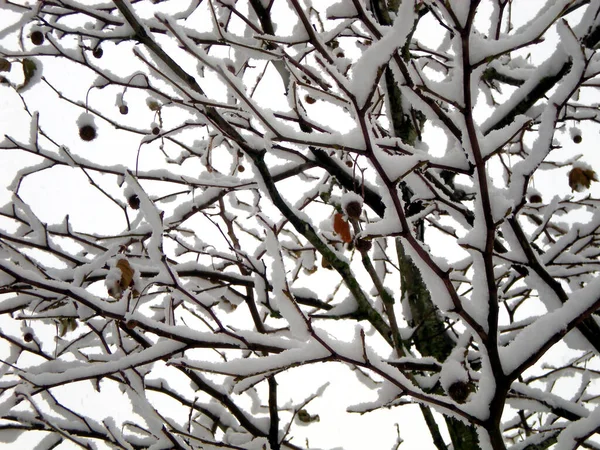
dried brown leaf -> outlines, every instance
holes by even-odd
[[[348,243],[352,241],[349,223],[345,221],[342,214],[336,213],[333,220],[333,226],[334,230],[341,238],[343,242]]]

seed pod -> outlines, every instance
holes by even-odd
[[[91,141],[95,139],[97,135],[95,127],[91,125],[84,125],[79,128],[79,134],[81,139],[85,141]]]
[[[23,337],[24,341],[28,343],[33,341],[34,337],[32,332],[28,331],[29,332],[24,333]]]
[[[462,381],[458,381],[451,384],[448,389],[448,395],[456,402],[462,404],[467,400],[470,391],[468,383]]]
[[[371,249],[372,245],[371,241],[364,239],[357,239],[355,243],[355,247],[361,254],[366,253]]]
[[[92,55],[97,59],[98,59],[102,58],[103,54],[103,50],[101,47],[97,47],[93,50]]]
[[[542,203],[542,197],[538,194],[532,194],[529,198],[529,202],[532,203]]]
[[[43,44],[45,40],[44,34],[41,31],[37,30],[31,33],[30,37],[31,41],[34,45],[38,45],[38,46]]]
[[[129,111],[128,106],[123,104],[119,106],[119,112],[123,115],[129,114],[128,113]]]
[[[152,132],[153,135],[159,135],[160,133],[160,128],[158,127],[153,127]]]
[[[310,104],[314,104],[316,101],[316,99],[308,95],[306,95],[305,98],[306,103]]]
[[[130,319],[126,321],[126,327],[131,330],[135,329],[138,325],[138,323],[137,321],[133,319]]]
[[[152,111],[157,111],[161,109],[161,105],[154,99],[150,97],[146,101],[148,108]]]
[[[362,206],[360,202],[354,200],[349,202],[345,205],[345,211],[348,216],[349,217],[353,219],[358,219],[360,216],[362,212]]]
[[[138,196],[134,194],[135,195],[131,195],[128,199],[128,204],[131,208],[135,210],[139,209],[140,205],[140,200]]]
[[[582,135],[581,130],[577,127],[571,127],[569,131],[572,141],[576,144],[578,144],[582,142]]]

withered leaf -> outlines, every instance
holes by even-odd
[[[133,285],[133,277],[134,271],[126,259],[119,259],[115,265],[120,269],[121,272],[120,285],[123,290]]]
[[[35,74],[39,70],[36,62],[32,59],[28,58],[24,58],[21,62],[22,63],[24,79],[23,83],[16,89],[20,91],[28,87],[34,78]]]
[[[4,58],[0,58],[0,72],[6,72],[10,71],[12,64],[8,60]]]
[[[582,192],[585,190],[590,188],[592,181],[598,181],[597,175],[592,169],[588,169],[579,167],[574,167],[569,173],[568,177],[569,185],[573,191]]]
[[[341,238],[343,242],[348,243],[352,241],[349,223],[345,221],[342,214],[336,213],[333,219],[333,226],[334,230]]]
[[[309,414],[307,410],[303,409],[302,409],[298,411],[297,416],[299,421],[305,424],[307,424],[320,421],[320,419],[319,415],[313,415]]]
[[[59,335],[60,337],[64,337],[67,332],[73,331],[77,328],[78,324],[76,319],[72,317],[62,317],[58,319],[59,329]]]

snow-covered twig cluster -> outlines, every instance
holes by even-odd
[[[323,424],[345,420],[320,403],[334,384],[358,379],[370,398],[348,395],[347,415],[390,408],[390,416],[416,403],[429,432],[428,443],[439,449],[510,448],[598,448],[598,355],[600,351],[599,200],[595,195],[594,138],[600,117],[597,98],[600,32],[600,1],[548,0],[519,23],[520,4],[509,0],[391,0],[327,2],[255,0],[115,0],[104,4],[71,0],[0,1],[0,94],[21,117],[0,136],[0,156],[23,160],[8,187],[11,199],[0,210],[1,440],[17,439],[24,431],[45,431],[38,448],[52,448],[66,440],[87,448],[102,442],[112,448],[314,448],[322,437],[300,438]],[[80,183],[82,200],[64,220],[47,220],[33,183],[56,184],[72,178]],[[71,402],[75,391],[96,391],[104,396],[117,386],[127,397],[125,418]],[[545,39],[557,42],[544,58],[531,57]],[[97,208],[106,212],[102,220],[84,220]],[[64,199],[48,194],[57,209]]]

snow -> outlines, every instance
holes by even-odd
[[[356,99],[357,107],[359,110],[365,107],[367,101],[376,87],[376,81],[378,74],[382,67],[388,63],[394,53],[403,47],[413,24],[414,18],[414,6],[412,2],[409,1],[401,3],[397,18],[393,25],[381,39],[374,43],[364,51],[356,63],[352,66],[352,79],[349,88]]]
[[[38,245],[70,255],[69,244],[78,246],[60,270],[41,264],[42,258],[5,245],[0,252],[0,286],[22,279],[31,283],[16,295],[2,296],[2,310],[30,306],[32,329],[2,331],[18,341],[4,361],[20,365],[21,352],[51,355],[40,332],[54,313],[80,319],[78,330],[51,343],[58,359],[25,368],[18,393],[37,395],[26,380],[46,387],[118,373],[129,384],[122,389],[155,438],[139,438],[141,448],[172,447],[161,429],[170,418],[161,417],[143,391],[155,381],[146,376],[186,367],[221,395],[240,405],[240,413],[261,430],[270,429],[262,381],[275,373],[280,387],[285,386],[288,368],[336,358],[362,369],[373,397],[349,408],[361,412],[404,403],[410,398],[456,418],[462,412],[486,419],[496,386],[486,347],[454,311],[453,299],[459,298],[466,313],[487,332],[490,295],[482,257],[489,227],[481,218],[488,207],[498,223],[510,252],[494,255],[494,272],[502,302],[540,300],[545,306],[507,325],[505,312],[498,344],[504,373],[530,365],[561,337],[568,344],[582,336],[572,328],[579,315],[589,315],[600,303],[593,245],[600,214],[592,212],[590,221],[566,226],[563,236],[548,226],[572,212],[565,197],[523,205],[523,194],[530,191],[531,175],[549,159],[551,147],[569,134],[556,134],[557,127],[587,132],[582,113],[562,108],[584,76],[592,76],[600,61],[579,39],[595,21],[588,13],[599,6],[597,0],[581,7],[581,24],[558,22],[559,47],[540,68],[521,56],[507,54],[488,63],[488,58],[536,40],[556,18],[566,0],[548,1],[530,23],[494,40],[473,32],[469,37],[471,63],[482,63],[472,72],[471,94],[480,94],[479,77],[488,66],[526,82],[494,98],[500,102],[475,132],[486,166],[490,205],[481,202],[481,185],[464,188],[474,197],[458,203],[429,183],[442,167],[470,173],[461,177],[473,179],[474,145],[454,135],[421,98],[427,95],[466,137],[464,112],[447,101],[462,105],[461,36],[448,37],[439,47],[422,47],[407,64],[412,81],[422,88],[417,92],[392,61],[390,67],[400,88],[407,115],[410,106],[422,111],[446,139],[408,146],[393,137],[385,113],[390,105],[370,109],[382,70],[402,48],[414,22],[416,1],[403,1],[393,28],[374,25],[384,37],[370,46],[346,46],[347,41],[373,38],[357,17],[326,24],[324,32],[314,27],[321,44],[336,38],[343,44],[346,58],[327,48],[322,56],[305,39],[307,29],[298,21],[292,35],[276,39],[278,49],[259,50],[260,36],[224,6],[237,4],[232,0],[199,5],[202,14],[214,5],[215,16],[208,33],[193,29],[192,5],[145,20],[142,3],[123,2],[161,44],[171,38],[174,59],[194,76],[207,72],[201,81],[206,97],[192,81],[171,83],[152,71],[152,94],[166,121],[176,121],[179,109],[196,115],[181,127],[193,129],[190,148],[180,151],[196,166],[156,167],[131,173],[125,163],[102,164],[80,156],[76,145],[55,145],[39,138],[36,112],[22,141],[3,139],[1,147],[37,154],[35,164],[19,171],[10,189],[18,192],[22,179],[53,166],[83,167],[96,177],[128,218],[116,220],[123,229],[109,235],[78,233],[66,222],[59,228],[46,225],[22,196],[14,197],[2,213],[19,228],[15,234],[24,247]],[[370,255],[386,290],[399,295],[399,271],[393,243],[399,234],[406,252],[418,266],[439,315],[452,323],[458,343],[439,371],[410,377],[393,366],[393,361],[433,363],[407,347],[405,358],[398,358],[367,322],[350,323],[353,333],[348,340],[335,333],[348,323],[324,317],[356,312],[357,303],[335,271],[320,270],[316,251],[275,208],[256,166],[239,176],[203,170],[209,143],[234,163],[242,159],[251,167],[248,155],[236,156],[235,140],[245,149],[266,150],[270,173],[275,178],[307,161],[315,162],[309,146],[315,145],[343,163],[350,153],[357,166],[341,169],[358,179],[354,192],[347,192],[316,167],[303,174],[297,191],[292,177],[276,181],[291,211],[345,262],[362,287],[366,278],[357,252],[334,244],[329,219],[314,227],[340,205],[345,213],[354,202],[360,204],[359,235],[370,237],[375,245]],[[570,401],[515,381],[512,390],[524,395],[510,405],[541,413],[554,405],[583,418],[564,425],[557,447],[569,448],[598,422],[597,412],[586,410],[587,397]],[[524,225],[529,237],[544,248],[539,261],[567,290],[569,298],[565,304],[532,269],[522,278],[510,266],[526,260],[521,245],[505,219],[521,212],[539,214],[543,224]],[[96,16],[93,23],[70,27],[70,20],[53,23],[60,31],[88,33],[77,45],[93,45],[103,38],[119,40],[132,31],[119,13],[69,0],[62,4]],[[438,244],[429,225],[426,245],[410,236],[416,221],[422,218],[464,237],[451,242],[469,248],[469,256],[456,264],[431,255]],[[199,404],[233,429],[219,432],[219,439],[246,448],[267,446],[265,439],[252,439],[222,402],[199,393]],[[115,262],[125,255],[142,271],[148,288],[140,299],[108,299],[102,282],[115,291],[122,275]],[[571,69],[544,99],[500,129],[494,126],[546,76],[556,74],[571,57]],[[387,189],[382,178],[405,182],[428,207],[402,227],[401,190]],[[438,2],[428,1],[446,23],[465,23],[471,4],[462,0]],[[188,146],[187,134],[169,126],[165,135],[140,139],[171,155],[171,145]],[[448,389],[458,381],[475,387],[464,405],[428,391],[435,385]],[[505,155],[511,178],[497,179],[492,167],[512,139],[522,141],[525,152]],[[361,182],[381,194],[386,211],[380,220],[362,203]],[[145,89],[145,77],[111,77],[112,82],[130,83],[127,92],[130,108],[135,107],[137,87]],[[279,74],[289,92],[310,93],[319,103],[303,110],[290,94],[282,101]],[[237,130],[229,137],[202,116],[210,106]],[[125,102],[119,88],[109,93],[108,78],[99,75],[90,84],[105,87],[112,112]],[[195,413],[183,419],[191,433],[201,437],[215,424],[206,418],[195,420]],[[267,99],[250,95],[250,82],[264,64]],[[121,422],[106,419],[99,427],[127,449]],[[297,295],[324,300],[334,309],[317,313],[296,303]],[[356,14],[354,2],[342,1],[328,8],[327,15],[348,17]],[[310,119],[324,130],[307,133],[297,131],[296,115]],[[151,345],[146,351],[122,329],[128,319],[139,324],[132,333]],[[406,297],[395,309],[402,327],[412,316]],[[77,125],[91,124],[105,113],[91,105]],[[253,301],[267,332],[259,333],[247,310]],[[281,396],[282,422],[291,417],[297,404]],[[60,308],[41,310],[59,295],[73,299]],[[216,238],[200,226],[206,218],[223,233]],[[14,397],[3,396],[0,411],[14,412]],[[135,195],[140,199],[140,210],[132,211],[122,199]],[[158,186],[167,185],[175,205],[162,201]],[[63,50],[71,58],[83,63],[79,46]],[[212,75],[229,97],[209,91]],[[331,202],[308,201],[331,188]],[[381,302],[373,290],[372,307],[385,318]],[[21,343],[23,330],[37,333],[32,343]],[[378,178],[371,165],[376,157],[386,175]],[[222,225],[231,221],[241,249]],[[155,54],[153,62],[168,75],[174,75]],[[482,449],[491,445],[485,431],[479,430]],[[327,104],[336,105],[335,114],[322,116]],[[473,359],[483,364],[479,371],[468,365]],[[0,372],[11,376],[12,367],[3,364]],[[432,68],[445,76],[429,80]],[[461,212],[475,213],[473,225]],[[316,25],[317,9],[306,16]],[[63,40],[50,38],[44,50]],[[407,340],[415,330],[400,329]],[[343,72],[350,61],[356,61],[347,75]],[[174,90],[173,100],[160,93]],[[168,388],[177,393],[180,386],[175,382]],[[219,21],[232,22],[228,31]],[[375,20],[369,8],[365,20]],[[367,132],[358,122],[367,119]],[[12,388],[10,377],[1,386]],[[105,71],[92,60],[94,70]],[[427,58],[440,60],[428,66]],[[335,122],[341,116],[349,125]],[[120,175],[118,187],[111,184]]]
[[[553,449],[560,450],[575,449],[580,447],[581,438],[586,438],[594,434],[598,428],[598,424],[600,421],[600,407],[595,407],[593,411],[589,416],[570,423],[559,433],[556,445]]]
[[[50,387],[73,381],[94,378],[146,364],[150,364],[166,355],[169,355],[185,348],[186,343],[163,341],[157,343],[153,346],[139,352],[128,355],[115,354],[116,360],[99,364],[92,364],[86,363],[82,364],[72,363],[68,363],[65,361],[57,361],[58,364],[54,364],[61,372],[45,372],[44,370],[49,364],[45,363],[30,371],[24,378],[35,386],[42,387]]]
[[[277,354],[273,354],[268,357],[248,358],[241,358],[235,359],[225,362],[216,362],[195,360],[192,358],[183,360],[186,366],[218,373],[231,374],[242,377],[253,376],[259,374],[268,374],[300,363],[305,364],[319,361],[330,356],[332,354],[315,339],[305,343],[301,346],[283,351]],[[180,361],[173,358],[172,363],[176,364]]]
[[[287,285],[284,262],[282,258],[278,240],[272,231],[268,230],[267,235],[265,240],[267,253],[272,259],[271,270],[271,279],[273,284],[274,300],[275,306],[289,324],[293,336],[298,339],[305,341],[310,340],[310,334],[307,319],[303,314],[293,297]]]
[[[505,374],[510,374],[530,358],[538,359],[548,342],[561,336],[567,328],[571,329],[577,322],[579,317],[583,317],[600,306],[600,278],[596,278],[583,288],[571,295],[568,301],[558,308],[541,317],[521,331],[509,345],[500,349],[501,360]]]
[[[333,4],[328,7],[326,11],[326,15],[328,18],[333,17],[339,18],[344,17],[354,17],[357,13],[356,8],[350,2],[344,1],[340,1]]]
[[[572,0],[558,0],[545,3],[549,7],[541,9],[540,13],[529,22],[513,32],[510,36],[501,36],[499,40],[484,39],[478,35],[472,35],[470,45],[470,63],[475,65],[492,55],[498,55],[503,54],[511,49],[523,47],[537,39],[544,33],[549,26],[555,22],[557,17],[561,15],[565,8],[572,4]],[[455,1],[462,3],[468,3],[460,0]]]
[[[128,170],[124,173],[126,185],[131,188],[140,199],[140,209],[145,218],[148,222],[152,230],[151,238],[148,243],[147,249],[150,257],[158,267],[164,267],[167,263],[163,259],[162,245],[164,229],[162,217],[162,212],[158,210],[154,202],[150,199],[137,180]]]
[[[402,243],[407,256],[409,256],[418,269],[422,278],[430,293],[431,299],[437,308],[443,311],[453,310],[454,306],[452,299],[444,282],[428,264],[420,256],[406,239],[402,237]]]

